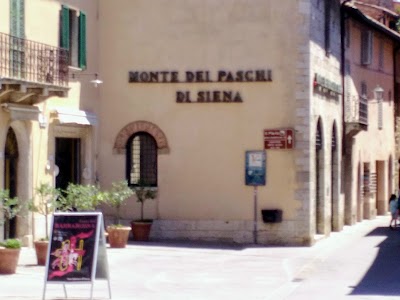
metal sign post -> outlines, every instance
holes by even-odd
[[[253,239],[255,244],[259,243],[257,239],[258,225],[258,193],[257,186],[266,185],[266,153],[264,150],[258,151],[246,151],[246,162],[245,181],[246,185],[254,186],[254,216]]]
[[[258,243],[257,239],[258,225],[258,213],[257,215],[258,208],[257,210],[258,204],[258,199],[257,190],[257,186],[254,186],[254,221],[253,236],[254,244],[256,244]]]

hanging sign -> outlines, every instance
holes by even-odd
[[[245,179],[246,185],[257,186],[262,185],[266,185],[266,155],[265,151],[246,151],[246,156]]]

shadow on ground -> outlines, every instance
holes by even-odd
[[[379,227],[370,232],[367,236],[386,236],[383,242],[378,245],[379,249],[378,255],[369,269],[363,278],[354,289],[350,295],[363,295],[400,296],[400,226],[395,230],[391,230],[387,227]],[[360,253],[361,257],[364,254]]]
[[[144,247],[167,247],[176,248],[199,249],[222,250],[233,250],[240,251],[252,247],[256,247],[253,245],[236,244],[226,243],[209,242],[193,241],[150,241],[146,242],[132,241],[128,241],[128,245]]]
[[[288,246],[270,245],[248,244],[239,244],[231,243],[199,241],[174,240],[162,241],[150,241],[144,242],[129,240],[127,244],[132,246],[147,247],[164,247],[194,249],[217,250],[225,250],[240,251],[248,249],[278,248],[283,248],[281,247],[290,248],[308,248],[305,246]]]

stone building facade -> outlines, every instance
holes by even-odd
[[[374,218],[377,214],[384,215],[388,209],[388,201],[390,194],[397,193],[395,159],[395,119],[398,96],[396,89],[395,67],[398,56],[395,50],[399,44],[399,34],[382,23],[378,22],[372,17],[364,14],[356,5],[349,3],[344,7],[345,29],[343,48],[343,60],[345,84],[345,157],[344,161],[345,171],[345,178],[346,224],[353,224],[358,221]]]
[[[152,239],[193,239],[248,243],[254,242],[255,225],[257,242],[264,244],[286,244],[311,245],[317,234],[329,235],[332,230],[340,230],[344,222],[343,199],[340,195],[340,177],[342,118],[340,63],[340,4],[336,1],[304,1],[276,3],[234,1],[208,2],[200,7],[193,3],[169,2],[167,6],[162,1],[151,4],[168,13],[156,20],[150,17],[150,5],[141,0],[116,7],[106,1],[100,1],[100,71],[106,80],[102,88],[102,98],[115,101],[102,101],[100,140],[102,145],[99,157],[100,182],[105,185],[120,178],[126,168],[126,141],[137,133],[137,127],[158,139],[146,126],[157,129],[165,143],[158,150],[158,199],[145,204],[147,216],[155,219],[152,231]],[[258,206],[254,213],[253,188],[244,184],[245,152],[249,150],[264,150],[263,130],[291,127],[295,133],[295,147],[291,150],[267,150],[267,184],[257,188]],[[271,76],[266,83],[232,82],[215,82],[217,75],[227,71],[236,72],[267,69]],[[239,91],[241,102],[216,103],[215,99],[202,104],[195,95],[200,91]],[[278,223],[264,223],[261,217],[261,209],[283,210],[283,221]],[[138,209],[133,198],[125,212],[126,222],[136,217]],[[164,70],[176,72],[177,80],[155,78]],[[295,30],[287,30],[280,21],[291,19]],[[197,72],[199,77],[192,82],[183,76]],[[110,26],[113,15],[120,15],[119,21]],[[126,80],[130,71],[132,81]],[[151,71],[155,82],[150,82]],[[112,55],[117,59],[107,60]]]

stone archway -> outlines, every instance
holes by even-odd
[[[17,218],[16,231],[16,236],[22,239],[24,246],[31,246],[32,223],[31,216],[27,208],[26,201],[32,198],[32,148],[31,139],[29,138],[30,124],[24,121],[17,120],[10,123],[6,133],[10,129],[14,132],[17,142],[19,155],[18,156],[18,161],[16,173],[17,174],[16,183],[16,195],[24,204]],[[2,167],[3,165],[3,173],[5,166],[5,158],[3,158]],[[2,177],[4,181],[4,173]]]
[[[116,138],[113,149],[113,152],[117,154],[126,154],[126,144],[129,138],[134,134],[138,132],[146,132],[153,136],[159,149],[168,149],[168,145],[166,137],[163,131],[156,125],[150,122],[146,121],[135,121],[130,123],[120,130]]]

